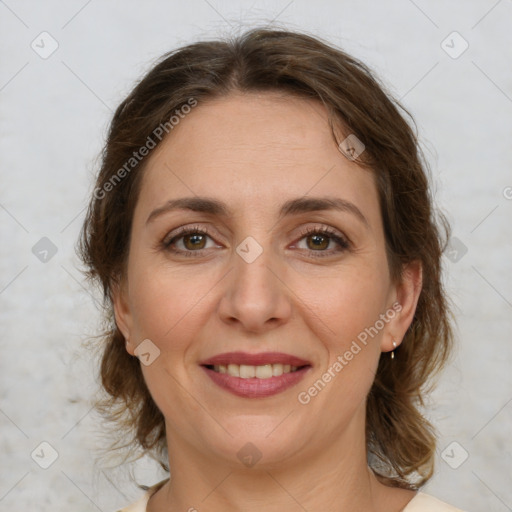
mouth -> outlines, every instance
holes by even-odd
[[[214,383],[233,394],[247,398],[261,398],[271,396],[282,392],[298,383],[312,367],[311,363],[298,357],[280,353],[249,354],[240,352],[233,352],[219,355],[202,362],[201,366]]]
[[[232,364],[234,363],[226,365],[205,365],[206,368],[220,374],[226,374],[232,377],[238,377],[244,379],[256,378],[259,379],[269,379],[273,377],[278,377],[284,374],[293,373],[310,365],[297,366],[293,366],[289,364],[282,364],[278,363],[274,364],[257,365],[250,365]]]

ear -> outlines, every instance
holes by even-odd
[[[404,267],[400,279],[395,285],[392,294],[392,300],[388,310],[396,313],[390,320],[387,326],[386,333],[381,342],[381,350],[385,352],[394,350],[393,342],[395,342],[397,347],[401,344],[406,332],[413,320],[420,294],[422,289],[423,275],[421,262],[419,260],[408,263]]]
[[[126,349],[130,355],[134,355],[134,351],[136,347],[133,342],[132,336],[133,330],[133,321],[128,299],[128,287],[124,279],[116,282],[111,286],[111,297],[113,305],[116,324],[126,340]]]

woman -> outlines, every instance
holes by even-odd
[[[304,34],[265,29],[251,31],[234,40],[197,43],[166,55],[119,106],[112,121],[101,168],[82,233],[80,251],[91,277],[101,282],[113,326],[106,334],[100,377],[108,396],[102,407],[130,437],[132,445],[169,463],[170,478],[149,489],[139,502],[123,511],[374,511],[384,512],[453,511],[458,510],[417,490],[432,476],[435,445],[433,429],[419,411],[427,384],[447,359],[453,337],[440,272],[444,240],[431,204],[428,182],[414,133],[393,102],[364,65],[339,50]]]

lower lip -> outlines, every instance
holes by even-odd
[[[249,398],[262,398],[278,394],[295,385],[302,380],[307,372],[312,367],[308,366],[295,371],[266,379],[252,378],[245,379],[238,377],[233,377],[226,373],[220,373],[206,367],[202,366],[206,373],[217,385],[238,396]]]

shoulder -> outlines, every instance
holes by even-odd
[[[403,512],[465,512],[460,509],[456,508],[437,499],[432,496],[419,492],[415,496],[403,510]],[[116,512],[146,512],[146,507],[150,497],[168,481],[165,480],[148,489],[142,497],[136,502],[129,506],[122,509]]]
[[[146,492],[146,494],[139,500],[137,502],[117,511],[118,512],[146,512],[146,507],[149,500],[150,495]]]
[[[116,512],[146,512],[146,508],[150,497],[160,489],[169,479],[166,479],[162,481],[146,490],[145,494],[136,502],[122,509]]]
[[[415,496],[403,510],[403,512],[463,512],[462,510],[454,507],[441,501],[434,497],[421,492],[418,492]]]

